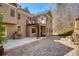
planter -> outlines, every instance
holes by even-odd
[[[0,56],[3,56],[4,52],[4,50],[3,46],[0,46]]]

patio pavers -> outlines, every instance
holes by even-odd
[[[18,46],[24,45],[30,43],[41,39],[45,37],[42,37],[38,39],[35,37],[26,37],[28,38],[16,39],[15,40],[11,39],[7,40],[7,44],[4,44],[5,51],[6,50],[12,49]]]
[[[41,40],[40,40],[27,44],[24,45],[20,47],[6,51],[4,55],[7,56],[62,56],[68,53],[73,50],[73,48],[65,45],[58,42],[53,41],[56,40],[54,39],[60,40],[60,37],[59,36],[55,37],[57,36],[53,36],[45,38]]]

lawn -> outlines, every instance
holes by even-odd
[[[74,29],[73,27],[71,28],[66,28],[61,30],[56,33],[59,35],[71,35],[73,33]]]

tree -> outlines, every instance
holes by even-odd
[[[54,30],[55,32],[59,31],[63,29],[69,28],[72,27],[70,28],[74,27],[74,20],[77,15],[79,16],[79,12],[78,14],[79,8],[78,6],[79,4],[75,4],[63,3],[57,3],[56,6],[56,8],[53,19],[54,23],[53,21],[54,26],[53,24]]]

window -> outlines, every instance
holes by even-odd
[[[15,17],[15,10],[11,9],[10,10],[10,16]]]
[[[21,26],[18,26],[18,31],[21,31]]]
[[[21,16],[18,12],[18,19],[21,19]]]
[[[4,32],[2,33],[4,33],[3,37],[7,37],[7,28],[4,24],[3,26],[4,28]]]
[[[31,20],[31,16],[29,19]]]
[[[32,33],[36,33],[36,28],[32,28]]]

